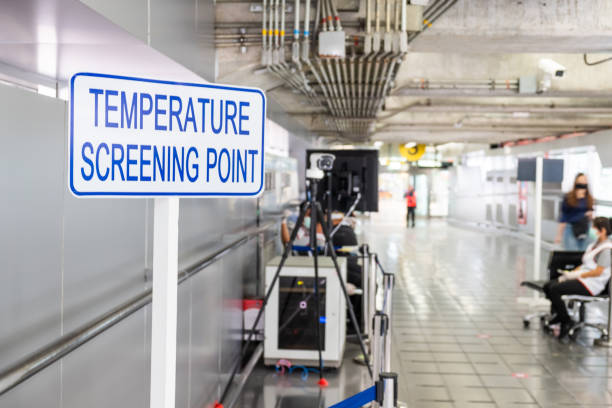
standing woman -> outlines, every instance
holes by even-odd
[[[593,210],[594,200],[589,191],[587,177],[582,173],[578,173],[575,179],[573,189],[565,196],[562,204],[560,222],[555,243],[559,243],[563,242],[564,249],[570,251],[584,251],[589,243],[589,238],[590,222]]]

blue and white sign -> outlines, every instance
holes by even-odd
[[[263,189],[264,153],[265,97],[261,90],[208,84],[183,83],[89,73],[77,73],[71,79],[69,158],[69,187],[76,196],[257,196]]]

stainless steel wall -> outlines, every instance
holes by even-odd
[[[133,0],[129,1],[119,0],[82,0],[80,1],[146,43],[150,39],[151,46],[209,81],[214,81],[216,72],[215,51],[213,43],[214,37],[214,0]]]
[[[3,193],[0,207],[2,231],[0,247],[0,368],[110,309],[149,286],[152,242],[152,204],[151,200],[76,199],[66,190],[65,153],[67,135],[65,102],[5,86],[0,86],[0,133],[3,147],[0,153],[0,177]],[[69,407],[148,406],[150,350],[150,310],[146,308],[0,398],[0,407],[30,407],[34,406]],[[239,345],[237,333],[241,328],[242,279],[254,273],[255,245],[253,241],[180,286],[179,293],[179,317],[177,383],[177,407],[200,407],[216,398],[222,377],[236,357]],[[180,204],[179,241],[180,268],[189,265],[256,222],[256,203],[254,199],[182,199]]]

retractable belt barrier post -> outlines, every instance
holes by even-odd
[[[380,374],[380,379],[376,381],[375,385],[338,403],[331,406],[328,408],[357,408],[362,407],[371,402],[378,406],[385,408],[397,408],[398,388],[398,377],[396,373],[390,373],[384,372]]]
[[[370,328],[371,320],[371,316],[368,314],[369,310],[369,298],[370,290],[369,285],[370,267],[371,265],[369,259],[369,246],[365,243],[362,248],[363,248],[362,261],[362,288],[363,286],[362,303],[363,326],[364,338],[371,339],[371,332]]]
[[[376,313],[373,319],[372,352],[373,369],[374,377],[374,382],[378,381],[380,372],[383,371],[385,356],[385,339],[387,334],[389,323],[388,316],[381,312],[376,312]]]
[[[383,311],[388,320],[388,326],[385,334],[384,359],[384,363],[383,367],[384,371],[389,372],[391,371],[391,342],[392,338],[391,333],[392,305],[392,294],[395,281],[395,276],[391,273],[384,273],[383,278],[383,285],[385,292],[384,296]]]
[[[368,307],[366,311],[368,320],[373,318],[376,312],[377,274],[377,269],[374,254],[368,251],[368,256],[367,258],[369,275],[368,277],[369,279],[367,283],[368,287],[368,298],[367,307]],[[373,337],[373,327],[369,327],[369,335]],[[372,355],[372,341],[370,341],[370,355]]]

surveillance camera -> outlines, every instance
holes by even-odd
[[[310,164],[309,168],[307,171],[307,178],[320,179],[324,177],[324,171],[332,171],[335,158],[334,154],[324,153],[312,153],[309,158]]]
[[[552,88],[553,84],[553,79],[558,79],[563,78],[566,71],[565,67],[551,59],[545,58],[539,60],[538,69],[539,67],[538,78],[538,92],[543,92],[547,91]]]
[[[553,60],[548,58],[544,58],[539,60],[538,68],[545,73],[557,78],[563,77],[567,69],[565,67]]]

